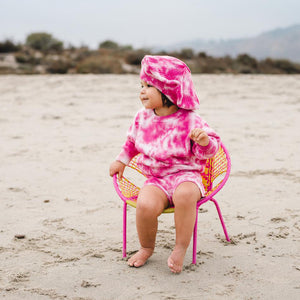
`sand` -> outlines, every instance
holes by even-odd
[[[184,271],[179,275],[172,274],[167,267],[167,259],[174,244],[174,231],[173,214],[160,216],[156,252],[147,264],[140,269],[130,268],[122,258],[122,204],[114,190],[108,172],[109,164],[118,153],[124,140],[126,131],[135,113],[141,106],[138,99],[140,85],[138,75],[83,75],[39,76],[0,76],[0,130],[1,134],[0,169],[0,298],[7,299],[217,299],[300,299],[300,293],[300,133],[300,76],[206,75],[194,75],[194,81],[201,103],[199,114],[220,134],[232,157],[232,172],[228,182],[217,196],[232,243],[224,243],[224,236],[213,204],[205,204],[199,216],[197,265],[191,265],[192,248],[188,249],[184,264]],[[128,251],[132,253],[139,247],[135,226],[135,209],[128,208]]]

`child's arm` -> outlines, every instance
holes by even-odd
[[[128,165],[132,158],[140,152],[136,149],[134,141],[129,137],[128,137],[122,148],[122,150],[118,156],[117,156],[116,160],[121,162],[125,165]]]
[[[189,135],[189,136],[194,143],[193,142],[192,148],[192,152],[198,157],[202,159],[207,159],[213,157],[217,152],[219,148],[220,144],[220,137],[210,128],[205,126],[204,128],[196,128],[192,129]]]

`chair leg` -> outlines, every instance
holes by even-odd
[[[194,228],[193,235],[193,249],[192,264],[196,264],[197,257],[196,259],[197,253],[197,232],[198,216],[198,207],[196,210],[196,216]]]
[[[125,258],[127,256],[126,251],[127,235],[126,237],[127,233],[127,204],[128,203],[124,202],[123,209],[123,258]]]
[[[209,199],[213,202],[214,202],[215,205],[218,212],[219,218],[221,222],[225,236],[227,241],[230,242],[230,241],[226,228],[221,212],[221,211],[218,204],[216,200],[212,198],[213,199]]]

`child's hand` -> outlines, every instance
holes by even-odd
[[[207,146],[209,143],[209,138],[206,132],[200,128],[196,128],[190,131],[189,136],[190,138],[201,146]]]
[[[114,161],[110,166],[109,172],[110,176],[112,176],[117,173],[118,173],[118,178],[122,178],[124,170],[126,165],[123,163],[119,161]]]

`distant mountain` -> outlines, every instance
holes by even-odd
[[[247,38],[223,40],[205,40],[201,39],[177,43],[164,48],[164,50],[169,51],[179,50],[185,48],[191,48],[198,52],[205,51],[208,55],[217,56],[222,56],[229,55],[233,57],[243,53],[246,53],[258,59],[263,59],[269,57],[279,59],[287,59],[294,62],[300,62],[300,23],[286,28],[279,28],[271,31],[265,32],[253,38]]]

